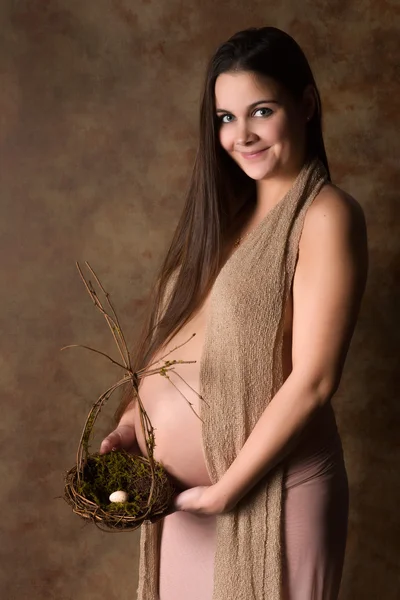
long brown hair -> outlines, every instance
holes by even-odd
[[[272,78],[284,87],[295,100],[301,102],[304,89],[309,83],[314,86],[317,105],[311,120],[307,123],[306,154],[311,158],[318,156],[325,166],[330,180],[329,168],[322,133],[322,112],[320,96],[310,66],[302,50],[290,35],[274,27],[248,28],[235,34],[219,46],[209,61],[206,72],[200,110],[199,131],[199,142],[183,209],[169,248],[151,290],[143,325],[132,354],[132,367],[135,372],[147,366],[157,351],[172,338],[202,305],[214,282],[220,268],[223,247],[234,218],[241,207],[256,201],[256,181],[249,177],[223,149],[219,141],[219,122],[216,116],[215,97],[215,81],[220,74],[230,72],[250,72]],[[125,390],[115,415],[117,423],[134,395],[131,388]],[[161,309],[168,279],[179,268],[175,285],[166,306]]]

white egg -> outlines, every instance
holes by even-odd
[[[120,491],[116,491],[110,494],[109,499],[112,502],[126,502],[128,498],[128,494],[124,491],[118,490]]]

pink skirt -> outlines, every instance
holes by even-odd
[[[310,436],[285,460],[283,518],[283,596],[285,600],[337,600],[342,573],[346,543],[349,499],[347,476],[340,438],[334,425],[330,424],[330,434],[322,428],[315,429],[316,435]],[[212,600],[216,523],[216,516],[204,516],[178,511],[163,519],[160,562],[160,600]]]
[[[283,596],[285,600],[337,600],[339,592],[344,560],[347,534],[349,495],[347,475],[341,445],[332,449],[330,453],[322,451],[305,461],[295,461],[289,464],[284,483],[283,528],[284,535]]]

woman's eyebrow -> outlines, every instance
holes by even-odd
[[[262,103],[279,103],[275,100],[271,99],[262,99],[264,100],[259,100],[249,105],[247,108],[250,109]],[[221,108],[217,108],[216,110],[217,114],[219,112],[231,112],[229,111]]]

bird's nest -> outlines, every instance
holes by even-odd
[[[111,310],[111,315],[106,312],[91,282],[85,279],[78,263],[76,264],[81,277],[96,306],[103,314],[111,330],[124,364],[119,363],[100,351],[77,344],[66,346],[62,349],[79,346],[103,355],[126,371],[125,376],[100,396],[91,409],[86,420],[78,447],[76,463],[65,475],[64,499],[72,508],[73,512],[87,521],[93,522],[101,529],[108,532],[129,531],[136,529],[147,519],[153,521],[166,514],[174,497],[178,491],[175,483],[169,475],[162,464],[154,460],[154,431],[138,392],[139,382],[142,377],[158,373],[171,381],[168,372],[177,363],[196,362],[179,360],[165,361],[162,367],[155,368],[153,363],[143,370],[135,373],[131,370],[130,355],[118,319],[109,297],[90,265],[86,263],[104,295]],[[138,403],[142,430],[145,438],[148,457],[132,454],[125,450],[114,450],[105,454],[89,453],[89,441],[95,421],[102,407],[116,389],[129,382]],[[127,494],[125,502],[110,502],[110,494],[120,489]],[[164,359],[166,355],[157,361]]]

